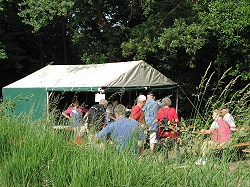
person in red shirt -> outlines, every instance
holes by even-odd
[[[140,95],[137,99],[137,104],[132,108],[131,113],[129,118],[138,121],[143,128],[147,126],[146,125],[143,110],[142,112],[142,108],[145,104],[147,99],[145,95]],[[138,141],[139,151],[139,155],[142,155],[144,150],[144,142],[145,141],[142,140]]]
[[[156,122],[160,125],[164,117],[168,119],[169,126],[170,124],[172,126],[172,130],[164,130],[164,128],[159,126],[158,131],[158,138],[178,138],[178,133],[175,129],[177,126],[178,121],[179,123],[178,115],[175,109],[176,108],[171,107],[172,103],[170,99],[170,98],[167,97],[162,99],[162,108],[161,108],[157,111],[156,118]]]
[[[64,111],[63,110],[62,114],[65,118],[69,119],[71,126],[76,126],[83,125],[83,114],[87,113],[88,111],[88,109],[84,108],[79,106],[79,103],[77,99],[75,98],[74,98],[71,105]]]
[[[145,123],[144,114],[142,110],[142,108],[144,105],[146,101],[146,96],[144,95],[140,95],[137,99],[137,104],[133,107],[131,111],[130,118],[136,120],[143,126],[145,126]]]
[[[79,106],[79,102],[78,102],[77,98],[74,98],[71,105],[64,111],[63,110],[62,114],[65,118],[69,119],[71,127],[72,126],[74,126],[74,129],[77,142],[79,145],[82,141],[83,143],[83,138],[85,131],[86,133],[86,128],[84,124],[83,116],[84,112],[86,114],[88,111],[89,110],[83,107]]]

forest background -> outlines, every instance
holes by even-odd
[[[158,70],[174,81],[178,83],[184,92],[180,92],[180,112],[188,117],[192,109],[192,101],[207,67],[211,64],[208,74],[212,74],[204,100],[215,94],[219,95],[222,90],[216,88],[216,93],[213,92],[214,85],[222,77],[224,72],[228,70],[228,74],[224,82],[237,78],[237,83],[231,89],[232,94],[246,86],[250,79],[250,44],[249,40],[250,30],[250,6],[249,0],[124,0],[21,0],[0,0],[0,71],[1,87],[19,79],[51,63],[56,64],[87,64],[137,60],[144,60]]]

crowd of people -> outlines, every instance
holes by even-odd
[[[149,150],[153,152],[159,140],[163,138],[167,138],[175,140],[179,137],[178,125],[179,121],[178,115],[176,109],[172,105],[171,99],[168,97],[163,98],[160,103],[157,101],[153,92],[148,92],[148,95],[140,95],[136,98],[136,102],[132,109],[127,109],[123,104],[119,104],[119,100],[113,99],[109,105],[107,100],[101,99],[99,103],[92,106],[89,110],[79,106],[79,102],[75,99],[70,107],[62,112],[63,116],[69,119],[71,125],[75,127],[75,134],[77,138],[82,138],[87,132],[89,138],[88,140],[90,143],[96,139],[109,139],[115,143],[117,151],[121,151],[129,149],[134,153],[141,154],[143,153],[145,141],[149,141]],[[212,116],[214,120],[209,130],[202,129],[201,132],[211,134],[211,139],[208,141],[204,141],[201,149],[202,157],[195,163],[200,164],[205,164],[206,160],[206,153],[209,147],[230,141],[230,134],[236,127],[233,116],[229,113],[227,107],[223,106],[221,110],[214,110]]]

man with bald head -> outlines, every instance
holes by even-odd
[[[232,115],[230,114],[228,109],[227,106],[222,106],[221,110],[221,114],[224,120],[228,122],[229,125],[231,130],[234,131],[236,130],[236,126],[235,121]]]
[[[143,126],[145,126],[145,123],[144,114],[142,110],[142,108],[144,105],[146,101],[146,96],[144,95],[139,95],[137,99],[137,103],[132,109],[130,116],[130,118],[136,120]]]

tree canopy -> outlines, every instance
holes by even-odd
[[[66,0],[16,0],[0,0],[1,27],[0,32],[0,57],[3,67],[10,68],[27,73],[44,66],[48,63],[63,64],[78,64],[101,63],[130,60],[144,60],[181,85],[191,93],[196,89],[201,77],[210,63],[219,80],[225,70],[231,68],[229,73],[233,77],[240,76],[243,87],[250,78],[250,53],[249,40],[250,12],[248,0],[171,0]]]

